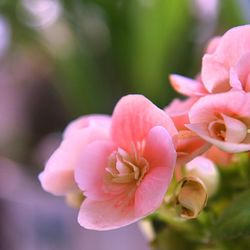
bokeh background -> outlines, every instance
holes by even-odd
[[[46,193],[41,189],[37,177],[47,159],[60,142],[61,134],[67,123],[78,116],[90,113],[104,113],[111,114],[114,106],[120,97],[129,93],[140,93],[145,95],[160,107],[164,107],[175,95],[168,82],[168,73],[177,73],[192,77],[199,71],[202,53],[207,42],[212,36],[222,34],[231,27],[248,23],[250,19],[250,1],[246,0],[60,0],[0,0],[0,250],[93,250],[148,250],[147,242],[135,224],[116,231],[102,232],[86,231],[76,223],[77,211],[67,206],[62,198],[55,197]]]

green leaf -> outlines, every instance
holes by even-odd
[[[151,244],[152,248],[158,250],[178,250],[195,249],[196,243],[190,241],[185,238],[185,235],[170,228],[166,228],[159,233],[157,233],[156,238]]]
[[[226,208],[217,222],[214,228],[214,236],[219,239],[232,239],[237,238],[241,236],[245,236],[250,235],[250,190],[247,191],[239,195],[236,199],[232,201],[230,205]]]

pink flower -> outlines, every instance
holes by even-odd
[[[99,140],[87,145],[81,153],[75,172],[75,178],[81,190],[83,191],[86,198],[82,204],[79,212],[78,221],[84,228],[99,230],[105,230],[117,228],[131,223],[153,212],[160,206],[172,177],[175,165],[176,157],[176,153],[173,141],[177,133],[173,123],[164,111],[159,109],[143,96],[139,95],[129,95],[121,99],[117,104],[112,117],[111,134],[111,140]]]
[[[225,93],[208,95],[199,99],[192,107],[189,113],[190,124],[185,125],[191,130],[208,142],[229,153],[241,152],[250,150],[250,93],[246,93],[241,91],[231,91]]]
[[[170,116],[174,123],[178,131],[178,140],[176,149],[177,153],[177,165],[183,165],[187,162],[191,160],[195,157],[205,152],[210,146],[210,144],[200,138],[197,134],[185,127],[185,124],[188,124],[189,122],[188,112],[192,106],[199,98],[195,97],[192,97],[185,100],[174,99],[165,109],[166,113]]]
[[[223,92],[227,91],[231,89],[239,89],[250,93],[250,71],[249,67],[250,63],[250,25],[246,25],[233,28],[228,31],[217,41],[215,46],[209,51],[210,53],[205,55],[203,58],[201,76],[205,87],[209,93],[216,93]]]
[[[74,171],[78,160],[80,156],[83,149],[90,143],[96,140],[101,140],[109,139],[109,134],[111,117],[103,115],[92,115],[81,117],[74,121],[69,124],[64,133],[62,142],[58,149],[54,152],[46,164],[44,171],[39,175],[39,178],[43,188],[47,191],[56,195],[65,195],[70,192],[73,192],[79,190],[74,179]]]

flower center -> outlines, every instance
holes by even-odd
[[[131,157],[127,152],[120,148],[118,148],[118,150],[113,152],[110,156],[109,161],[108,167],[106,169],[107,172],[110,176],[113,183],[124,184],[133,183],[133,182],[137,184],[138,185],[140,183],[147,172],[149,168],[149,165],[145,158],[141,157],[138,159],[134,159],[134,157]]]
[[[208,126],[208,130],[210,134],[210,136],[219,140],[232,143],[244,143],[244,141],[247,137],[249,132],[249,129],[245,123],[241,120],[237,118],[228,116],[224,114],[221,114],[221,118],[214,121],[210,122]]]
[[[225,124],[223,120],[215,120],[217,121],[210,122],[209,126],[208,127],[208,128],[210,135],[211,136],[217,139],[222,140],[224,141],[226,136],[226,128]]]

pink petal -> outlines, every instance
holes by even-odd
[[[173,74],[171,75],[170,76],[170,82],[172,86],[178,93],[188,96],[202,96],[206,94],[207,94],[207,92],[202,83],[198,81],[188,78],[184,77],[180,75]]]
[[[187,114],[190,109],[192,106],[199,98],[195,97],[191,97],[193,98],[188,98],[184,100],[183,100],[176,98],[164,109],[170,117],[173,116],[181,115],[183,114]]]
[[[134,144],[135,147],[137,143],[143,141],[151,128],[157,126],[157,125],[162,126],[167,129],[170,134],[174,137],[177,135],[177,131],[173,123],[173,122],[165,112],[157,107],[145,97],[141,95],[129,95],[122,98],[118,103],[115,108],[112,119],[111,133],[113,140],[118,146],[122,148],[128,152],[130,152]]]
[[[245,90],[246,92],[250,92],[250,73],[245,84]]]
[[[225,92],[229,86],[228,81],[230,68],[235,66],[242,56],[250,52],[250,25],[245,25],[231,29],[222,36],[217,46],[215,51],[211,54],[206,54],[203,59],[202,68],[202,79],[207,90],[211,93]]]
[[[220,62],[229,68],[235,65],[242,56],[247,53],[250,52],[250,25],[244,25],[237,27],[233,28],[228,31],[222,36],[214,54],[214,57],[215,55],[217,61]]]
[[[164,128],[160,127],[156,127],[151,129],[148,136],[147,136],[145,149],[143,157],[149,162],[150,169],[138,187],[135,196],[135,212],[136,216],[144,216],[152,212],[159,207],[163,199],[173,175],[173,173],[176,161],[176,152],[170,136]]]
[[[245,54],[239,59],[239,60],[237,63],[231,70],[230,82],[232,86],[239,85],[240,85],[240,89],[246,89],[248,83],[248,79],[250,74],[249,64],[250,66],[250,52]],[[238,79],[238,83],[237,81]]]
[[[190,161],[197,156],[202,154],[208,150],[211,145],[202,139],[198,136],[197,135],[183,136],[182,133],[179,133],[178,140],[177,149],[177,164],[179,165],[183,165],[188,162]],[[188,130],[187,132],[191,134],[194,132]]]
[[[116,199],[101,201],[97,201],[86,199],[82,204],[78,216],[78,221],[81,226],[88,229],[97,230],[109,230],[118,228],[132,223],[140,219],[140,217],[135,217],[133,208],[124,206],[118,207],[116,205],[119,201],[119,197]]]
[[[102,115],[96,114],[98,115],[86,115],[78,118],[70,123],[66,128],[63,135],[63,138],[65,138],[69,136],[76,131],[80,130],[78,129],[83,129],[93,125],[99,126],[103,128],[104,130],[109,131],[111,122],[111,117],[107,115]]]
[[[212,144],[216,146],[220,149],[229,153],[236,153],[240,152],[249,151],[250,149],[250,144],[241,143],[241,144],[234,143],[228,142],[223,141],[215,139],[211,137],[210,136],[207,129],[207,124],[188,124],[187,127],[198,135],[205,140]]]
[[[189,114],[190,123],[208,123],[216,119],[217,119],[218,114],[224,114],[231,117],[240,118],[247,124],[250,124],[250,93],[246,93],[239,91],[230,91],[230,92],[218,94],[210,95],[200,98],[192,107]]]
[[[205,52],[209,54],[210,54],[214,53],[219,44],[220,40],[221,40],[221,36],[217,36],[213,38],[212,38],[209,42],[208,44]]]
[[[149,162],[150,168],[150,169],[156,167],[165,167],[170,170],[165,172],[169,172],[170,176],[176,161],[176,151],[171,137],[167,130],[165,128],[158,126],[156,126],[150,130],[148,135],[146,138],[145,149],[143,155],[144,158]]]
[[[80,130],[75,133],[70,135],[64,140],[62,142],[58,149],[55,151],[46,164],[44,171],[38,176],[40,180],[43,188],[47,191],[52,193],[56,195],[62,195],[77,188],[74,178],[74,170],[76,166],[78,160],[83,150],[87,144],[97,139],[106,139],[107,135],[106,131],[101,128],[93,127],[94,126],[81,130]]]
[[[75,179],[79,187],[84,193],[85,196],[92,199],[104,200],[110,198],[110,194],[105,192],[104,187],[104,178],[106,173],[106,169],[108,165],[108,161],[110,154],[114,151],[114,146],[111,142],[107,141],[96,141],[88,145],[87,145],[81,153],[81,156],[77,163],[77,166],[75,170]]]
[[[225,141],[235,143],[239,143],[243,141],[246,137],[247,133],[247,129],[246,125],[242,122],[238,120],[228,116],[224,114],[222,114],[226,128],[226,132]]]
[[[178,134],[177,153],[178,157],[177,158],[177,164],[182,165],[191,160],[195,157],[205,152],[210,146],[207,142],[203,140],[185,127],[185,124],[189,123],[188,113],[193,104],[200,98],[194,97],[184,100],[174,99],[174,101],[170,103],[171,104],[164,109],[169,114],[175,125],[178,130]]]
[[[174,123],[176,128],[179,130],[186,129],[184,125],[185,124],[189,123],[189,119],[188,114],[189,111],[192,106],[199,98],[195,97],[191,97],[193,98],[188,98],[185,100],[175,99],[164,109],[166,113],[170,116]]]
[[[231,68],[230,71],[230,87],[231,85],[232,89],[237,90],[243,90],[242,82],[240,80],[238,75],[237,74],[237,73],[234,68]]]
[[[77,190],[77,185],[75,184],[74,177],[74,171],[65,169],[66,170],[57,171],[43,172],[39,175],[39,179],[42,185],[43,189],[55,195],[64,195],[68,192],[72,191]]]
[[[229,90],[230,89],[229,80],[229,71],[227,67],[215,59],[215,57],[209,54],[206,54],[203,58],[202,63],[202,67],[201,76],[205,87],[209,93],[214,93],[225,92]]]

